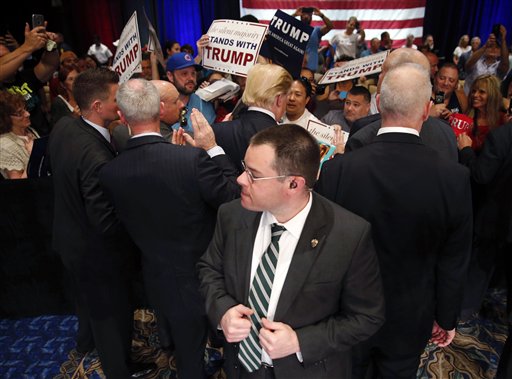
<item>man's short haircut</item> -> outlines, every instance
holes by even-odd
[[[250,145],[269,145],[274,148],[275,154],[275,160],[273,163],[273,167],[279,175],[294,175],[304,177],[307,188],[312,188],[316,180],[318,172],[320,159],[320,151],[318,143],[312,135],[305,129],[295,124],[283,124],[276,126],[267,128],[259,132],[252,137],[250,141]]]
[[[283,67],[273,64],[256,64],[249,70],[247,78],[245,90],[243,94],[242,101],[249,106],[257,106],[267,109],[271,107],[276,96],[280,94],[287,94],[292,84],[292,76]]]
[[[430,101],[432,90],[430,79],[430,73],[421,65],[414,63],[405,63],[388,71],[383,79],[381,87],[379,105],[383,118],[387,115],[397,118],[416,120],[422,115],[423,107]]]
[[[364,100],[368,103],[372,102],[371,101],[371,95],[369,91],[366,87],[362,86],[358,85],[360,86],[354,86],[347,92],[350,94],[354,96],[363,96]]]
[[[393,51],[388,57],[385,62],[386,66],[386,70],[390,70],[399,66],[406,63],[414,63],[422,65],[427,71],[430,71],[430,64],[428,59],[425,54],[413,49],[400,48]]]
[[[441,66],[439,70],[443,69],[444,68],[448,68],[452,69],[457,70],[458,73],[458,67],[452,62],[444,62]]]
[[[300,78],[296,80],[299,83],[304,87],[306,93],[306,97],[311,97],[312,93],[312,88],[311,83],[310,83],[308,78],[301,76]]]
[[[117,73],[105,67],[96,67],[98,68],[89,69],[82,72],[77,76],[73,84],[73,94],[78,106],[79,106],[82,111],[88,110],[96,99],[106,100],[110,94],[110,86],[119,83],[119,77]]]
[[[141,122],[154,121],[159,119],[160,113],[160,95],[155,85],[144,79],[132,79],[122,84],[121,84],[117,92],[116,97],[117,104],[119,108],[129,124],[136,124]]]

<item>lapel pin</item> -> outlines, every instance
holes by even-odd
[[[316,239],[312,239],[311,242],[311,247],[314,248],[318,245],[318,240]]]

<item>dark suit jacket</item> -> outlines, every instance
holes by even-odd
[[[455,327],[460,305],[463,284],[471,248],[472,228],[471,195],[468,170],[439,156],[436,152],[425,146],[419,138],[413,135],[401,133],[388,133],[376,137],[372,143],[349,154],[339,155],[324,164],[315,190],[370,222],[383,278],[386,306],[386,323],[375,336],[375,343],[389,352],[409,353],[422,350],[431,334],[432,324],[435,319],[443,329],[451,329]]]
[[[423,124],[420,134],[420,136],[425,145],[437,151],[442,156],[454,162],[458,162],[458,154],[455,134],[447,123],[437,118],[429,117]],[[373,115],[366,118],[369,123],[365,126],[358,125],[359,130],[351,131],[350,135],[345,147],[345,152],[350,152],[368,144],[376,137],[378,130],[381,126],[381,121],[380,117],[375,121],[370,121],[376,117]],[[358,122],[363,123],[366,119],[362,119]]]
[[[239,118],[231,121],[218,123],[211,125],[214,131],[217,144],[222,147],[240,172],[244,171],[240,160],[244,159],[245,153],[249,145],[249,141],[252,136],[258,132],[271,126],[277,125],[277,122],[270,116],[261,112],[252,110],[241,113]]]
[[[83,267],[83,271],[90,269],[101,271],[101,275],[107,277],[111,268],[123,262],[122,255],[126,246],[120,246],[127,241],[126,233],[117,218],[112,205],[99,185],[98,174],[100,168],[116,156],[114,149],[102,135],[80,118],[63,117],[53,128],[48,144],[48,149],[55,194],[53,234],[53,246],[61,255],[65,264],[74,267]],[[109,252],[105,253],[107,247]]]
[[[350,348],[374,333],[382,323],[384,307],[379,272],[370,233],[370,226],[362,219],[316,194],[313,194],[313,203],[297,245],[277,307],[274,320],[288,324],[296,331],[304,361],[300,364],[295,354],[273,361],[276,378],[349,378],[351,369]],[[236,200],[221,207],[213,240],[198,265],[201,282],[201,290],[206,300],[206,310],[212,324],[216,327],[227,310],[238,304],[248,304],[252,250],[261,214],[243,209],[240,202]],[[224,350],[226,361],[225,368],[229,378],[238,378],[240,368],[237,357],[239,345],[226,343]],[[312,239],[318,240],[316,247],[312,246]]]
[[[198,286],[195,265],[206,249],[213,233],[217,208],[222,204],[239,196],[239,187],[236,181],[236,171],[226,155],[220,155],[212,159],[202,149],[172,145],[161,137],[150,135],[129,139],[125,150],[115,159],[103,167],[100,173],[101,183],[112,200],[120,218],[134,241],[142,252],[144,276],[150,301],[157,306],[171,302],[174,296],[182,296],[190,298],[197,308],[197,312],[204,313],[204,305],[197,291]]]
[[[512,123],[508,123],[489,133],[478,158],[471,147],[464,148],[459,152],[461,163],[469,167],[472,179],[479,184],[484,185],[480,206],[475,211],[475,234],[480,237],[500,243],[507,242],[512,244],[512,203],[510,199],[512,195]]]

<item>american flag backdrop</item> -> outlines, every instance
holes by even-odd
[[[278,8],[291,15],[299,7],[317,7],[334,23],[334,29],[324,36],[323,40],[330,40],[334,34],[344,31],[348,19],[352,16],[356,16],[366,34],[366,42],[375,37],[380,38],[380,34],[385,31],[389,32],[394,48],[404,46],[407,34],[412,34],[416,37],[415,43],[420,46],[423,33],[423,27],[426,0],[320,0],[302,1],[298,0],[240,0],[240,15],[252,14],[262,23],[268,23]],[[313,16],[312,26],[323,26],[323,22],[319,17]]]

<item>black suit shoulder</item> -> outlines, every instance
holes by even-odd
[[[243,169],[240,162],[244,157],[251,137],[258,132],[269,127],[277,125],[277,123],[270,115],[257,111],[248,111],[241,114],[239,118],[231,121],[223,122],[212,125],[218,145],[222,147],[240,173]]]

